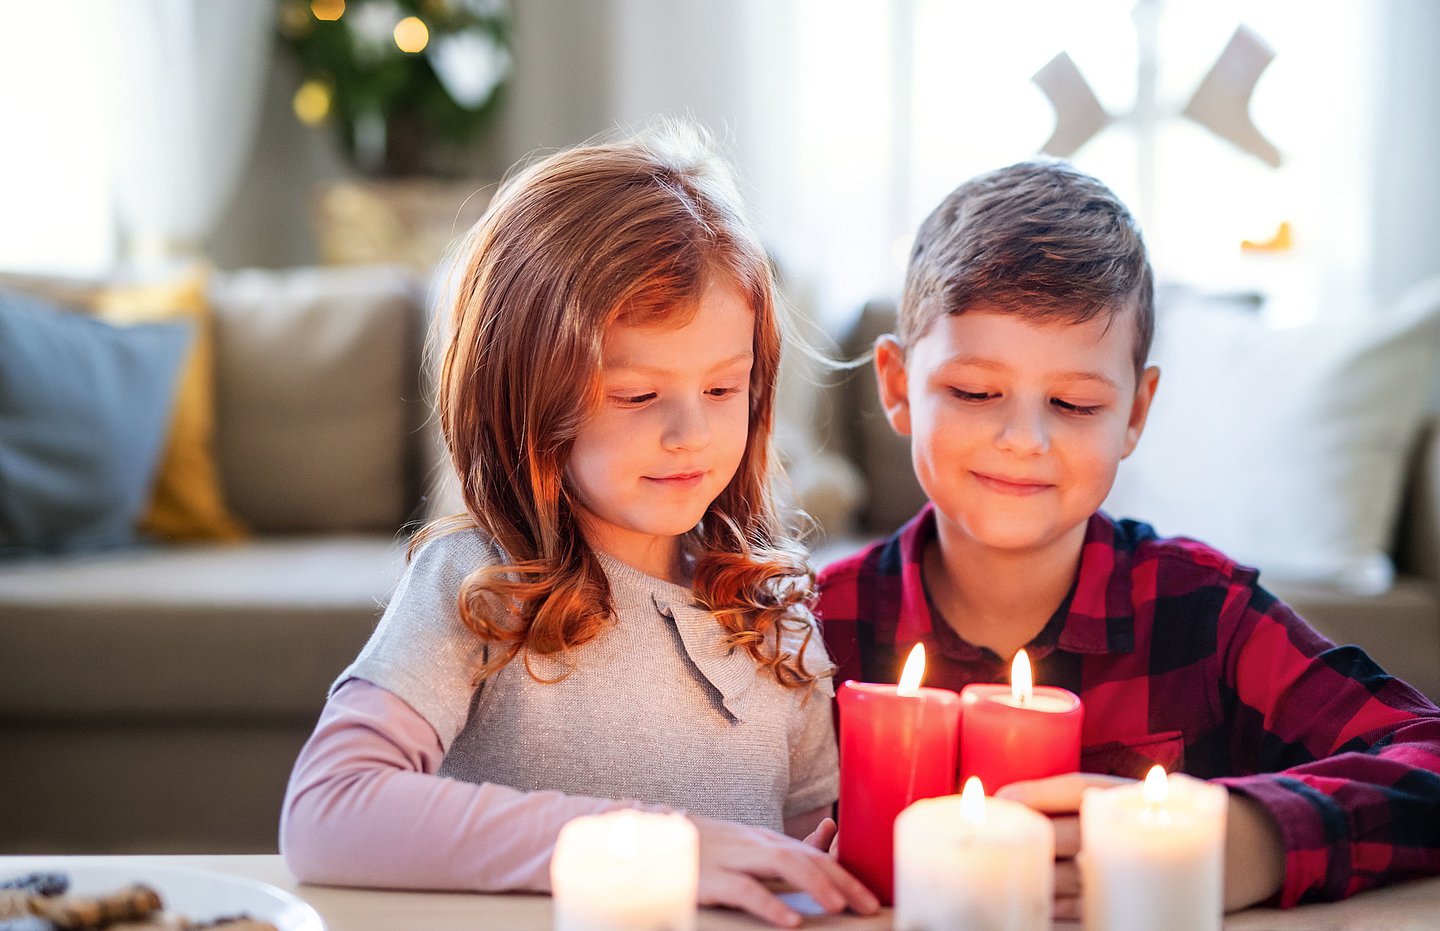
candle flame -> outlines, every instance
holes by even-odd
[[[1012,697],[1018,704],[1026,704],[1033,696],[1033,675],[1030,661],[1025,650],[1021,649],[1016,654],[1012,663],[1011,681]]]
[[[909,654],[901,676],[897,690],[897,694],[903,696],[913,696],[918,694],[919,686],[924,674],[925,664],[925,651],[923,643],[917,643]]]
[[[977,828],[984,825],[986,813],[986,804],[983,786],[979,778],[974,775],[967,779],[962,792],[959,808],[962,819],[968,824]]]
[[[1148,805],[1160,806],[1166,803],[1168,796],[1168,781],[1166,772],[1161,765],[1157,764],[1150,769],[1145,778],[1142,790],[1143,799]]]

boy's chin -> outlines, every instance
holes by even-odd
[[[962,524],[966,535],[976,544],[994,551],[1017,554],[1044,550],[1066,536],[1066,528],[1059,528],[1049,523],[1042,524],[1012,519],[969,520]]]

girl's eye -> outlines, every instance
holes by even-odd
[[[953,387],[949,389],[954,396],[963,401],[978,402],[988,400],[997,396],[987,392],[973,392]]]
[[[655,398],[656,394],[652,392],[634,395],[620,395],[613,398],[623,406],[639,406]]]
[[[735,395],[739,393],[740,389],[735,387],[718,387],[707,390],[707,394],[714,398],[722,398]]]
[[[1091,406],[1077,405],[1058,399],[1052,399],[1052,404],[1067,413],[1085,416],[1093,415],[1102,410],[1102,406],[1096,405]]]

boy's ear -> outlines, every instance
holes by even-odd
[[[1132,405],[1126,432],[1126,437],[1122,459],[1128,457],[1134,450],[1142,434],[1157,389],[1160,376],[1159,366],[1149,365],[1141,373]]]
[[[880,401],[890,424],[897,433],[904,436],[910,435],[911,429],[905,351],[894,334],[884,334],[878,338],[874,346],[874,365]]]

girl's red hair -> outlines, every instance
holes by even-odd
[[[576,147],[545,158],[505,183],[468,240],[439,376],[438,415],[469,514],[425,527],[412,543],[474,523],[493,537],[511,560],[507,565],[477,570],[462,584],[459,609],[466,626],[495,646],[477,677],[482,679],[524,652],[549,656],[594,639],[611,621],[607,578],[580,533],[574,492],[564,474],[578,428],[599,402],[598,384],[604,335],[611,323],[687,322],[707,284],[723,280],[747,298],[755,319],[748,444],[737,472],[686,540],[696,555],[693,587],[699,602],[714,613],[732,642],[787,686],[814,681],[800,663],[812,629],[808,609],[814,582],[803,548],[781,521],[771,487],[771,431],[781,341],[769,261],[740,206],[734,183],[724,165],[695,130],[673,126],[633,141]],[[804,635],[798,649],[784,649],[786,630]]]

